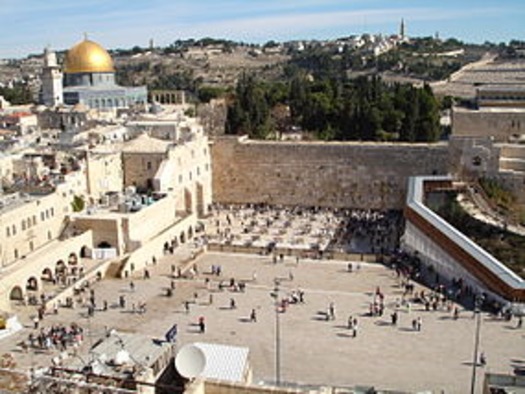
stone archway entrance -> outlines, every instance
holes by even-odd
[[[58,276],[65,275],[67,271],[67,267],[63,260],[58,260],[55,267],[55,275]]]
[[[80,258],[89,258],[90,256],[90,248],[89,250],[88,246],[83,246],[80,251],[79,254]]]
[[[42,272],[41,276],[41,280],[43,281],[52,282],[54,278],[52,270],[49,268],[45,268]]]
[[[104,241],[100,242],[97,246],[98,248],[103,249],[108,249],[112,247],[110,243],[106,241]]]
[[[29,291],[38,291],[38,281],[36,277],[31,277],[27,280],[26,285],[26,290]]]
[[[10,292],[9,297],[10,300],[15,300],[22,301],[24,298],[23,293],[23,289],[19,286],[14,286]]]

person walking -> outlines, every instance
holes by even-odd
[[[256,310],[254,309],[252,309],[250,316],[250,320],[251,322],[255,322],[257,321],[256,314]]]
[[[331,320],[335,320],[335,306],[334,302],[331,302],[329,305],[329,315]]]
[[[126,304],[125,296],[123,295],[122,294],[119,298],[119,304],[120,308],[124,309]]]
[[[479,357],[479,362],[482,367],[484,367],[486,364],[487,363],[485,353],[483,352],[482,351]]]
[[[398,315],[397,311],[393,311],[395,312],[391,314],[391,322],[393,326],[396,326],[397,324],[398,319]]]
[[[205,320],[203,316],[200,316],[199,319],[199,327],[200,333],[205,333]]]

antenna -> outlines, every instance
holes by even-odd
[[[88,34],[89,33],[85,32],[83,33],[84,39],[85,40],[87,41],[88,39]]]
[[[206,365],[206,359],[205,355],[201,349],[195,345],[192,344],[188,344],[181,348],[176,357],[175,362],[175,366],[180,375],[186,378],[191,379],[200,375],[203,371]]]

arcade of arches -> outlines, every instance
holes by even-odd
[[[16,301],[32,305],[44,301],[62,288],[66,287],[83,277],[86,268],[83,262],[90,254],[90,250],[88,246],[84,245],[78,251],[67,254],[61,259],[54,261],[49,261],[38,275],[35,271],[28,271],[25,276],[11,287],[9,294],[9,300]]]
[[[175,105],[176,104],[185,104],[185,96],[184,91],[168,90],[154,90],[149,92],[150,100],[151,102],[155,102],[161,104]]]

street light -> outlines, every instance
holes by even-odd
[[[476,321],[474,350],[473,359],[472,365],[473,365],[472,371],[471,386],[471,394],[475,394],[476,371],[478,359],[479,338],[480,334],[481,306],[484,299],[483,295],[477,295],[475,299],[474,308],[474,312]]]
[[[275,366],[276,370],[275,371],[275,375],[276,385],[279,386],[280,384],[280,330],[279,307],[279,295],[280,287],[279,289],[280,281],[275,277],[274,282],[275,286],[273,291],[270,296],[275,299],[275,319],[276,317],[275,324],[275,349],[276,355]]]

